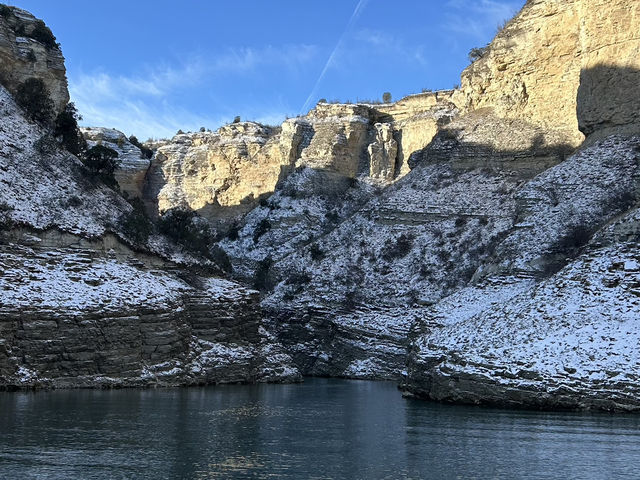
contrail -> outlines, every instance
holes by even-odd
[[[364,9],[369,0],[359,0],[359,1],[354,10],[346,27],[329,57],[313,88],[302,107],[301,112],[303,114],[307,112],[312,102],[316,96],[320,85],[329,67],[333,63],[334,58],[344,42],[347,34],[351,29],[353,25]]]

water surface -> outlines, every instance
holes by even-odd
[[[439,405],[420,401],[403,399],[393,383],[318,379],[309,379],[302,385],[225,386],[181,389],[93,391],[61,391],[30,393],[0,393],[0,479],[207,479],[236,478],[277,479],[450,479],[637,478],[640,461],[640,417],[629,415],[523,412]]]

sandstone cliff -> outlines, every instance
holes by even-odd
[[[529,0],[518,15],[506,25],[486,50],[484,56],[468,67],[462,74],[460,91],[454,93],[454,102],[466,112],[485,107],[491,108],[499,117],[527,119],[551,132],[557,131],[564,135],[566,143],[578,146],[583,138],[580,132],[588,135],[601,128],[618,126],[633,127],[637,132],[638,116],[638,94],[637,71],[640,66],[637,53],[640,46],[637,30],[639,11],[638,2],[590,0],[569,0],[563,1]]]

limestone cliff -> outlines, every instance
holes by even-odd
[[[177,207],[187,207],[214,221],[223,221],[236,218],[256,206],[260,198],[271,193],[278,182],[293,166],[297,149],[301,138],[298,126],[286,121],[281,128],[266,127],[253,122],[242,122],[224,126],[216,132],[203,132],[177,135],[169,142],[158,146],[146,179],[147,185],[145,193],[147,200],[155,204],[158,213]]]
[[[81,132],[86,140],[89,148],[97,144],[102,144],[117,152],[119,165],[114,174],[120,190],[126,198],[138,198],[142,199],[146,181],[147,172],[151,164],[151,160],[145,156],[139,147],[131,143],[123,133],[114,129],[99,128],[81,128]]]
[[[51,33],[41,20],[36,19],[32,14],[19,8],[0,5],[0,84],[4,85],[8,90],[14,93],[20,84],[30,77],[37,77],[43,81],[49,92],[57,112],[62,111],[69,101],[65,66],[63,56]]]
[[[639,38],[637,34],[640,7],[637,2],[592,0],[529,0],[518,15],[508,23],[485,50],[484,55],[467,68],[462,74],[460,90],[454,94],[454,102],[466,112],[486,107],[492,109],[499,117],[528,119],[548,131],[559,131],[565,138],[565,142],[577,146],[584,139],[580,132],[588,135],[603,127],[625,126],[629,127],[638,123],[638,85],[637,81]]]
[[[405,393],[437,400],[546,408],[637,409],[638,375],[632,345],[639,333],[634,321],[636,261],[635,239],[638,178],[636,91],[640,72],[633,67],[637,8],[591,1],[530,1],[463,75],[460,90],[414,95],[394,104],[333,106],[321,104],[307,118],[332,119],[336,145],[334,149],[323,134],[307,167],[284,180],[269,201],[246,216],[236,238],[223,241],[241,273],[264,289],[263,307],[271,325],[304,373],[362,378],[401,378]],[[341,189],[327,174],[339,160],[345,177],[355,166],[357,148],[344,146],[365,144],[356,181]],[[362,138],[354,117],[368,118],[368,140]],[[346,111],[354,120],[343,126]],[[590,140],[579,147],[586,133]],[[372,181],[379,174],[385,182]]]
[[[437,131],[437,126],[447,122],[456,112],[449,92],[413,96],[392,105],[319,104],[306,115],[287,120],[279,127],[268,127],[252,122],[243,122],[227,125],[214,132],[199,132],[176,135],[173,139],[155,145],[156,152],[146,179],[144,198],[160,213],[179,206],[195,210],[217,225],[232,224],[271,195],[295,168],[310,168],[340,177],[366,179],[383,185],[393,182],[409,171],[408,163],[411,155],[428,145]]]

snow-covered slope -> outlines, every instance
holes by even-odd
[[[152,235],[143,243],[132,241],[122,223],[134,209],[123,197],[89,176],[79,159],[62,150],[46,130],[26,120],[6,90],[0,86],[0,185],[0,371],[0,388],[163,385],[292,380],[299,375],[270,333],[262,327],[258,293],[236,283],[209,276],[212,264],[184,253],[164,236]]]
[[[409,357],[408,375],[404,382],[405,392],[438,400],[474,403],[488,403],[509,406],[620,409],[639,409],[640,375],[637,351],[640,330],[638,240],[638,209],[633,206],[640,183],[638,156],[639,138],[613,137],[586,148],[565,162],[536,177],[518,193],[530,207],[512,233],[497,247],[495,262],[485,265],[477,283],[453,294],[425,312],[423,319],[414,326],[415,336]]]

